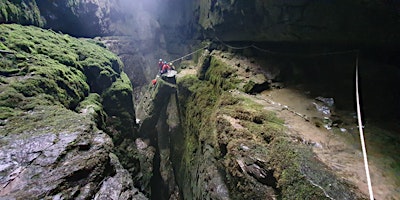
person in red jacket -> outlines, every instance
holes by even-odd
[[[153,79],[152,82],[153,87],[155,84],[156,86],[157,80],[157,79]]]
[[[167,73],[171,68],[170,67],[167,63],[168,62],[164,62],[164,65],[162,67],[161,74]]]

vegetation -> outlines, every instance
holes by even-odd
[[[208,71],[207,71],[205,75],[206,79],[210,81],[214,86],[219,87],[223,90],[227,90],[236,88],[235,84],[237,81],[234,76],[235,69],[234,69],[215,57],[211,57],[210,67]]]
[[[132,85],[127,75],[122,72],[122,63],[118,57],[106,49],[101,43],[88,39],[78,39],[65,35],[42,29],[37,27],[12,24],[0,24],[0,48],[11,53],[0,54],[0,135],[4,136],[24,133],[33,134],[40,134],[82,131],[81,126],[88,126],[96,130],[95,124],[109,134],[115,143],[114,153],[119,157],[121,164],[133,174],[137,174],[140,168],[136,149],[133,142],[135,117],[132,95]]]
[[[100,93],[118,78],[122,65],[120,60],[110,52],[94,43],[82,40],[75,39],[67,35],[63,35],[33,27],[16,25],[6,25],[1,25],[0,36],[2,39],[2,49],[16,52],[15,55],[11,55],[3,56],[1,64],[0,74],[6,77],[4,80],[8,81],[9,86],[15,90],[8,89],[8,91],[15,91],[25,97],[31,97],[44,93],[48,94],[67,108],[75,108],[82,99],[91,91]],[[18,76],[24,76],[24,79],[18,81]],[[16,95],[3,93],[2,95],[14,96]]]
[[[43,27],[45,23],[45,20],[40,16],[40,12],[37,5],[36,6],[36,1],[20,0],[16,1],[0,0],[0,23],[17,23],[27,25],[34,25],[38,26]]]
[[[48,106],[55,108],[81,111],[85,109],[90,109],[98,125],[104,128],[106,117],[102,104],[103,100],[101,94],[107,100],[112,102],[105,101],[106,107],[110,114],[121,113],[117,116],[125,118],[125,112],[129,112],[129,124],[134,123],[133,104],[131,96],[132,87],[128,78],[122,71],[122,62],[113,54],[94,41],[83,39],[76,39],[67,35],[60,34],[31,26],[24,26],[12,24],[2,24],[0,27],[1,49],[13,53],[2,54],[0,58],[0,92],[0,119],[10,121],[10,117],[18,117],[22,114],[35,110],[39,107]],[[113,103],[117,103],[118,111],[113,112]],[[119,104],[120,98],[123,103]]]

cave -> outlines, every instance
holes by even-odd
[[[1,1],[0,24],[0,52],[2,60],[0,74],[0,137],[1,149],[0,198],[109,199],[307,199],[373,199],[398,199],[400,195],[400,158],[398,154],[400,141],[400,70],[398,54],[400,50],[400,3],[388,0],[352,1],[256,1],[236,0],[228,1],[148,0],[66,1]],[[174,69],[163,75],[157,63],[161,59]],[[364,148],[366,144],[370,173],[365,167]],[[362,129],[365,144],[359,140]]]

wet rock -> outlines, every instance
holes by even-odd
[[[319,96],[319,97],[314,98],[319,101],[324,103],[325,104],[330,107],[334,106],[334,100],[333,98],[323,97]]]
[[[42,198],[46,197],[63,198],[90,198],[101,188],[98,188],[101,183],[110,185],[128,187],[128,183],[133,181],[128,176],[123,179],[116,178],[121,171],[121,167],[117,165],[118,161],[114,158],[110,160],[109,154],[112,152],[113,144],[109,136],[103,132],[96,129],[93,123],[87,117],[64,110],[59,110],[60,115],[77,122],[69,124],[64,129],[56,131],[50,124],[45,131],[38,131],[30,130],[22,132],[16,132],[11,135],[7,135],[2,138],[3,144],[0,148],[0,160],[1,172],[0,181],[3,188],[0,193],[1,197],[7,198],[28,199],[33,197]],[[35,115],[41,115],[41,112],[34,112],[31,117],[35,117]],[[31,123],[32,127],[35,127],[35,122],[26,121],[25,123]],[[42,112],[47,112],[46,107]],[[113,195],[104,193],[103,195]]]
[[[285,84],[280,82],[272,82],[271,84],[271,88],[280,89],[284,88],[285,86]]]
[[[251,94],[259,93],[270,88],[270,81],[268,81],[266,77],[262,74],[258,74],[251,76],[248,81],[243,87],[244,91]]]
[[[100,189],[96,194],[94,198],[96,200],[108,199],[119,200],[138,199],[136,200],[146,199],[148,198],[138,191],[138,189],[134,188],[132,180],[128,171],[123,168],[119,162],[115,154],[109,153],[110,160],[112,167],[114,167],[116,171],[115,175],[104,180]]]
[[[317,103],[313,102],[314,106],[315,106],[316,110],[324,114],[325,115],[329,116],[331,115],[331,111],[329,107],[322,104]]]
[[[149,140],[145,141],[141,138],[137,138],[135,141],[136,146],[138,151],[138,155],[140,168],[140,172],[136,175],[135,180],[134,179],[136,188],[137,187],[147,195],[149,196],[151,193],[151,184],[150,182],[153,175],[153,163],[156,150],[153,146],[149,146]]]

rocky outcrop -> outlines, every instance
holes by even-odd
[[[101,43],[92,40],[76,39],[72,37],[30,26],[10,25],[2,24],[0,29],[2,60],[0,68],[0,126],[1,146],[0,179],[2,187],[0,197],[9,199],[50,198],[66,199],[81,198],[147,199],[136,187],[133,172],[140,172],[135,143],[126,142],[134,139],[135,130],[132,125],[135,120],[132,99],[132,88],[129,80],[122,70],[122,63],[116,56],[104,48]],[[126,149],[114,148],[114,144],[125,144]],[[123,135],[125,139],[119,139],[117,135]],[[119,121],[118,125],[109,119]]]
[[[113,14],[117,15],[119,14],[115,7],[115,1],[111,0],[104,1],[84,0],[60,1],[36,0],[37,3],[40,10],[40,14],[46,19],[46,28],[49,28],[76,36],[94,37],[99,35],[112,33],[111,24],[111,17],[114,17]]]
[[[290,0],[256,1],[249,2],[245,0],[222,1],[208,0],[203,0],[198,3],[195,16],[199,19],[198,21],[208,37],[215,40],[218,38],[225,41],[283,42],[310,43],[362,44],[389,45],[394,43],[398,44],[400,40],[397,33],[399,30],[398,21],[399,17],[398,12],[399,4],[393,1],[380,1],[376,0],[366,1],[356,0],[358,1],[313,1],[309,0],[293,1]]]
[[[161,199],[180,199],[180,195],[179,188],[176,182],[175,173],[179,173],[173,164],[174,156],[171,149],[175,146],[171,142],[174,137],[178,142],[182,136],[180,133],[181,127],[177,104],[176,93],[175,78],[159,77],[155,85],[148,86],[147,91],[138,106],[137,115],[140,120],[141,120],[139,134],[141,138],[147,142],[147,144],[155,147],[155,154],[153,158],[153,164],[152,171],[148,172],[152,174],[150,183],[152,198]]]
[[[107,197],[117,199],[129,199],[133,197],[137,198],[146,199],[133,185],[128,172],[120,165],[118,160],[112,153],[113,144],[110,137],[102,131],[98,130],[88,115],[80,114],[55,106],[41,106],[27,113],[21,113],[19,118],[10,118],[2,129],[1,164],[1,171],[4,175],[0,177],[2,188],[0,196],[4,198],[26,199],[33,198],[78,198],[82,199],[95,197]],[[19,126],[21,116],[24,116],[23,127]],[[111,194],[110,188],[114,189]],[[40,124],[36,120],[41,120]],[[18,126],[21,128],[13,128]]]
[[[295,198],[304,199],[364,199],[363,195],[353,186],[330,171],[319,161],[315,159],[311,149],[297,142],[287,134],[282,120],[277,118],[273,112],[266,109],[258,101],[245,93],[247,86],[241,82],[250,82],[254,78],[245,74],[258,74],[257,69],[250,66],[245,70],[231,62],[231,54],[214,51],[209,55],[205,54],[205,57],[210,57],[209,66],[199,63],[199,67],[207,68],[204,70],[198,69],[199,74],[183,76],[177,80],[178,86],[178,95],[183,127],[182,137],[171,139],[172,143],[178,145],[173,148],[174,161],[180,172],[176,177],[181,189],[183,197],[189,199],[291,199]]]

